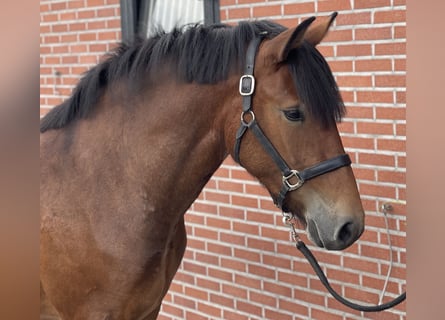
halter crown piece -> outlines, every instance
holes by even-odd
[[[243,99],[242,103],[241,122],[240,126],[236,133],[236,137],[234,149],[234,160],[240,164],[240,150],[242,138],[248,129],[252,131],[254,135],[282,172],[282,186],[279,194],[274,199],[275,204],[282,210],[285,198],[288,192],[299,189],[307,181],[318,176],[335,170],[344,166],[349,166],[351,162],[349,155],[343,154],[321,162],[305,169],[300,171],[290,169],[287,164],[263,132],[259,126],[252,108],[252,100],[255,90],[255,85],[254,68],[256,53],[260,44],[264,37],[264,33],[259,36],[255,37],[249,44],[246,55],[246,62],[244,72],[240,79],[239,86],[239,92]]]

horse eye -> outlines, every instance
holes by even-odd
[[[286,118],[291,121],[302,121],[304,120],[304,116],[303,112],[298,109],[294,109],[290,110],[287,110],[283,111]]]

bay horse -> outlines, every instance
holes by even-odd
[[[266,187],[278,207],[298,218],[315,244],[330,250],[343,250],[360,237],[364,227],[364,214],[349,158],[345,153],[336,124],[344,114],[345,108],[330,68],[316,47],[325,36],[336,14],[315,23],[313,17],[290,29],[269,21],[240,22],[237,26],[219,25],[178,28],[169,33],[161,32],[152,38],[121,46],[83,76],[69,99],[49,112],[41,121],[40,155],[41,171],[40,207],[41,215],[40,251],[41,319],[149,320],[157,317],[162,301],[179,266],[186,247],[184,215],[212,175],[229,154]]]

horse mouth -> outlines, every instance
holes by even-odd
[[[321,239],[317,228],[314,221],[310,220],[307,221],[307,226],[306,231],[310,240],[314,243],[319,247],[323,248],[324,246],[324,245]]]

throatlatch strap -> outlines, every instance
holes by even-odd
[[[240,152],[241,140],[248,127],[247,125],[241,124],[237,131],[236,136],[235,144],[234,149],[234,160],[241,165],[239,156]]]

